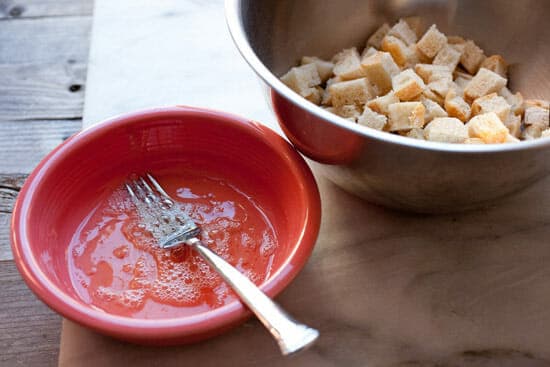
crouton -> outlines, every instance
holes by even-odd
[[[476,74],[479,68],[485,57],[483,50],[476,45],[473,41],[469,40],[464,43],[464,51],[461,57],[460,62],[465,69],[471,74]]]
[[[463,44],[467,41],[465,39],[459,36],[450,35],[452,36],[447,36],[447,43],[450,44]]]
[[[408,46],[412,45],[417,41],[417,37],[416,33],[412,30],[407,22],[402,19],[398,19],[400,20],[388,31],[388,35],[396,37],[400,39]]]
[[[422,63],[420,64],[415,65],[415,72],[422,78],[425,83],[429,83],[432,79],[432,75],[435,73],[439,74],[442,73],[449,72],[449,68],[447,66],[443,65],[439,65],[425,64]]]
[[[388,124],[387,127],[389,131],[393,131],[408,130],[414,128],[422,128],[424,125],[424,120],[425,106],[420,102],[402,102],[390,104],[388,108],[389,114]]]
[[[506,138],[505,143],[516,143],[521,141],[516,137],[510,134],[508,134]]]
[[[541,137],[544,138],[549,138],[550,136],[550,129],[548,129],[544,130],[541,134]]]
[[[387,117],[372,110],[368,107],[365,107],[362,114],[358,119],[357,122],[362,125],[378,130],[382,130],[385,126],[387,122]]]
[[[435,93],[430,89],[429,88],[425,88],[422,94],[422,97],[424,97],[433,101],[437,103],[441,106],[443,107],[445,98]]]
[[[305,98],[311,102],[317,105],[321,104],[323,93],[324,93],[323,89],[319,86],[317,86],[310,89],[310,93],[303,98]]]
[[[415,98],[421,94],[425,87],[423,80],[411,69],[407,69],[392,77],[392,84],[394,92],[401,101],[409,101]]]
[[[405,132],[404,131],[404,136],[419,140],[425,140],[424,129],[420,128],[414,128],[410,130]]]
[[[328,88],[331,98],[333,106],[338,107],[345,105],[364,105],[367,101],[373,97],[372,87],[366,77],[358,79],[331,84]]]
[[[440,117],[434,119],[425,126],[424,133],[426,140],[447,143],[462,143],[469,137],[467,128],[460,120],[450,117]]]
[[[458,76],[454,81],[455,84],[457,88],[457,94],[462,96],[467,85],[470,81],[470,79],[462,78],[464,77]]]
[[[446,36],[437,29],[436,25],[432,25],[419,41],[418,40],[417,46],[420,51],[428,58],[434,58],[439,51],[447,42]]]
[[[341,51],[333,57],[334,66],[333,73],[338,76],[345,80],[357,79],[365,76],[362,68],[360,62],[360,57],[357,49],[354,47],[349,49],[345,49]]]
[[[409,50],[406,44],[400,39],[394,36],[388,35],[382,40],[381,49],[386,52],[389,52],[396,63],[401,67],[405,66],[408,60],[409,54]]]
[[[457,66],[453,73],[453,76],[456,80],[456,78],[461,77],[467,80],[471,80],[473,77],[474,76],[470,74],[459,66]]]
[[[334,75],[333,74],[332,70],[334,66],[333,62],[326,61],[316,57],[303,56],[301,60],[301,64],[304,65],[313,63],[316,67],[321,80],[321,82],[325,82]]]
[[[316,93],[314,87],[320,84],[321,80],[316,67],[314,64],[307,64],[298,67],[294,67],[289,70],[286,74],[281,77],[281,81],[289,87],[299,94],[304,97],[310,96],[311,94]]]
[[[501,96],[510,104],[512,112],[517,115],[522,115],[524,112],[524,101],[523,96],[518,92],[513,95],[507,87],[503,87],[497,94]]]
[[[425,24],[422,18],[418,16],[411,16],[403,18],[403,19],[415,33],[417,37],[418,38],[422,36],[425,30]]]
[[[510,106],[503,97],[499,96],[495,93],[492,93],[485,96],[475,99],[472,104],[471,109],[472,116],[473,116],[490,112],[494,112],[499,117],[501,121],[505,121],[510,113]]]
[[[550,109],[550,102],[548,101],[536,99],[529,99],[524,101],[524,106],[525,108],[530,107],[539,107],[548,110]]]
[[[497,92],[505,86],[508,80],[489,70],[484,68],[480,68],[476,75],[472,79],[465,88],[464,93],[465,98],[469,103],[478,98],[494,92]]]
[[[542,133],[543,129],[538,125],[529,125],[524,128],[521,134],[521,138],[524,140],[531,140],[536,139],[542,137]]]
[[[385,23],[375,31],[369,38],[366,44],[366,48],[371,47],[375,47],[373,48],[380,49],[381,47],[382,41],[389,31],[390,30],[390,26],[386,23]]]
[[[354,122],[357,122],[357,119],[361,116],[361,112],[358,106],[354,104],[350,104],[352,105],[345,105],[339,106],[334,108],[334,113],[342,117]]]
[[[454,71],[454,70],[460,61],[462,53],[455,48],[451,45],[444,45],[440,50],[435,57],[433,61],[433,65],[441,65],[448,66],[449,70]]]
[[[467,122],[470,117],[471,111],[470,106],[465,102],[463,98],[458,95],[454,89],[450,89],[445,98],[444,106],[447,112],[450,117],[455,117],[463,122]]]
[[[514,136],[519,138],[521,133],[521,116],[516,114],[510,113],[507,117],[503,122],[506,127],[508,128],[510,134]]]
[[[504,58],[500,55],[493,55],[488,57],[481,63],[480,67],[485,68],[494,72],[505,78],[507,77],[507,71],[508,67],[506,62]]]
[[[400,102],[398,98],[392,90],[389,93],[383,96],[378,97],[367,102],[367,106],[371,109],[376,112],[387,116],[389,112],[387,107],[391,104]]]
[[[422,96],[421,98],[421,102],[422,102],[425,108],[425,122],[427,123],[431,121],[435,118],[442,117],[447,117],[448,115],[446,111],[437,103],[433,101]]]
[[[535,106],[530,106],[525,108],[524,117],[524,124],[528,126],[533,125],[539,126],[543,130],[549,127],[549,110],[541,107]]]
[[[431,82],[427,85],[428,90],[429,89],[438,95],[442,97],[447,96],[447,95],[451,89],[456,90],[457,88],[454,82],[451,80],[445,78],[441,78]]]
[[[364,49],[361,55],[361,60],[362,60],[377,53],[379,51],[373,47],[369,47]]]
[[[504,143],[507,139],[509,132],[506,127],[494,112],[489,112],[489,113],[478,115],[472,118],[466,125],[468,129],[469,137],[474,138],[478,138],[489,144],[500,143]]]
[[[464,142],[464,144],[485,144],[485,143],[482,139],[476,138],[467,138]]]
[[[378,51],[379,52],[362,60],[361,64],[364,70],[366,76],[370,81],[376,85],[380,94],[385,94],[391,90],[392,86],[392,76],[399,73],[399,68],[395,63],[390,53]]]

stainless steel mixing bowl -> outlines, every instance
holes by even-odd
[[[353,46],[363,47],[368,36],[383,22],[394,22],[402,16],[420,16],[426,25],[434,23],[447,34],[460,35],[475,40],[488,54],[501,53],[510,63],[510,88],[520,91],[525,97],[550,99],[550,26],[550,0],[457,0],[453,1],[431,0],[323,0],[226,0],[226,17],[232,37],[243,56],[268,87],[271,105],[285,134],[300,151],[315,161],[322,173],[341,187],[370,201],[391,207],[419,212],[445,212],[465,210],[495,202],[528,186],[550,173],[550,138],[504,145],[457,145],[420,141],[365,128],[329,113],[302,98],[277,79],[306,54],[328,58],[341,49]]]

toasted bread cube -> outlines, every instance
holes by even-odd
[[[448,67],[451,71],[455,71],[454,70],[460,61],[461,56],[463,52],[461,52],[451,45],[447,45],[443,46],[434,58],[433,63],[435,65],[443,65]]]
[[[387,35],[382,41],[381,49],[386,52],[389,52],[396,63],[402,68],[407,63],[409,55],[409,50],[406,44],[401,40],[395,36]]]
[[[525,100],[524,103],[525,108],[532,107],[539,107],[548,110],[550,109],[550,102],[544,100],[534,99],[527,99],[529,100]]]
[[[472,118],[466,125],[468,129],[469,137],[474,138],[478,138],[489,144],[501,143],[505,142],[509,133],[508,129],[506,127],[494,112],[490,112],[490,113],[478,115]]]
[[[504,121],[503,120],[504,124],[508,129],[510,134],[514,136],[515,137],[519,138],[521,133],[521,116],[513,113],[510,113]]]
[[[388,35],[396,37],[400,39],[408,46],[412,45],[417,41],[417,37],[416,33],[412,30],[407,22],[401,19],[389,30]]]
[[[465,39],[459,36],[450,35],[452,36],[447,36],[447,43],[450,44],[463,44],[467,41]]]
[[[453,75],[455,79],[459,77],[461,77],[467,80],[471,80],[473,77],[474,76],[468,73],[468,72],[464,70],[459,66],[458,66],[453,73]]]
[[[534,125],[538,126],[543,130],[549,127],[549,110],[538,106],[534,106],[532,107],[526,107],[524,114],[524,121],[525,125],[529,126],[530,125]]]
[[[430,123],[428,123],[423,131],[427,141],[432,141],[448,143],[463,143],[468,137],[468,130],[464,124],[458,119],[450,117],[441,117],[433,119]]]
[[[505,142],[506,143],[516,143],[521,141],[516,137],[510,134],[508,134],[506,139]]]
[[[340,77],[336,76],[331,78],[326,81],[326,87],[324,91],[323,92],[322,97],[321,104],[331,106],[332,104],[332,97],[329,88],[332,84],[338,83],[343,81]]]
[[[477,98],[472,104],[471,109],[472,116],[473,116],[490,112],[495,112],[501,121],[505,121],[510,113],[510,106],[503,97],[499,96],[495,93],[492,93],[485,96]]]
[[[380,51],[375,54],[362,60],[361,64],[368,80],[376,85],[380,94],[385,94],[391,90],[392,86],[392,76],[399,73],[399,68],[395,63],[390,53]]]
[[[414,128],[405,133],[405,136],[415,139],[421,140],[425,140],[425,138],[424,129],[420,128]]]
[[[445,105],[444,104],[445,98],[435,93],[430,89],[429,88],[425,88],[422,94],[422,96],[435,102],[441,106]]]
[[[418,16],[411,16],[403,18],[403,19],[415,33],[417,37],[417,39],[423,35],[425,31],[425,24],[422,18]]]
[[[506,62],[504,58],[500,55],[493,55],[488,57],[481,63],[480,67],[485,68],[494,72],[500,75],[505,78],[507,77],[507,71],[508,67]]]
[[[333,57],[334,66],[333,73],[338,76],[345,80],[350,80],[360,78],[365,76],[362,68],[360,62],[360,57],[357,49],[354,47],[349,49],[345,49],[341,51]]]
[[[434,58],[439,51],[447,42],[447,37],[437,29],[436,25],[432,25],[419,41],[418,40],[417,46],[420,51],[427,57],[431,59]]]
[[[315,86],[317,87],[310,88],[310,92],[309,94],[304,96],[304,98],[317,105],[321,105],[322,98],[324,91],[320,86]]]
[[[335,107],[331,106],[322,106],[321,108],[325,109],[325,110],[334,114],[336,114],[336,110]]]
[[[508,103],[511,107],[512,112],[517,115],[522,115],[524,112],[524,101],[523,96],[518,92],[513,95],[507,87],[503,87],[498,93],[498,95],[502,96]]]
[[[372,87],[366,77],[358,79],[331,84],[328,88],[331,98],[333,106],[338,107],[346,105],[362,105],[364,104],[373,97]]]
[[[438,65],[426,64],[423,63],[415,65],[415,72],[422,78],[425,83],[429,83],[432,79],[432,75],[435,73],[436,74],[445,73],[450,71],[448,67],[444,65]]]
[[[524,128],[521,134],[521,138],[524,140],[531,140],[536,139],[542,137],[542,133],[543,129],[538,125],[529,125]]]
[[[550,136],[550,128],[545,130],[541,133],[541,138],[549,138]]]
[[[356,122],[359,117],[360,117],[361,113],[361,112],[358,106],[354,104],[350,104],[352,105],[344,105],[336,107],[335,106],[334,112],[338,115],[351,121]]]
[[[366,106],[372,110],[378,113],[388,116],[389,112],[387,107],[391,104],[400,102],[398,98],[392,90],[389,93],[383,96],[380,96],[367,102]]]
[[[463,67],[471,74],[476,74],[482,62],[484,61],[485,57],[483,50],[476,45],[473,41],[469,40],[464,43],[464,51],[462,54],[460,61]]]
[[[357,122],[362,125],[378,130],[382,130],[385,126],[387,122],[387,117],[372,110],[366,106],[363,111]]]
[[[388,130],[393,131],[408,130],[414,128],[422,128],[424,125],[425,106],[420,102],[401,102],[399,103],[394,103],[389,105],[388,110],[389,111]]]
[[[470,118],[471,112],[470,106],[466,103],[464,99],[458,95],[454,89],[450,89],[445,98],[444,106],[447,112],[450,117],[455,117],[463,122],[467,122]]]
[[[500,90],[506,85],[507,81],[508,80],[489,70],[484,68],[480,68],[478,72],[467,85],[464,91],[464,95],[466,100],[470,102],[478,98],[494,92],[498,92]]]
[[[443,78],[430,82],[426,87],[436,94],[442,97],[447,96],[447,95],[451,89],[455,90],[456,92],[457,88],[453,81],[445,78]]]
[[[467,138],[464,142],[464,144],[485,144],[485,143],[482,139],[476,138]]]
[[[462,78],[464,77],[458,76],[454,81],[454,82],[457,87],[457,94],[462,95],[463,95],[465,89],[467,85],[470,81],[470,79]]]
[[[284,75],[280,78],[282,82],[299,94],[304,97],[306,97],[314,93],[314,87],[320,84],[321,80],[316,67],[314,64],[310,64],[292,68]]]
[[[325,82],[334,75],[333,74],[332,70],[335,65],[331,62],[323,60],[317,57],[304,56],[301,60],[301,64],[304,65],[313,63],[316,67],[321,80],[321,82]]]
[[[392,77],[392,84],[394,92],[401,101],[409,101],[415,98],[421,94],[425,87],[423,80],[411,69],[407,69]]]
[[[373,47],[377,49],[380,49],[383,38],[386,36],[390,29],[390,26],[386,23],[385,23],[380,27],[371,35],[367,41],[366,46],[366,48],[371,47]]]
[[[379,51],[373,47],[369,47],[364,49],[361,55],[361,60],[362,60],[371,56],[377,53]]]
[[[424,104],[425,108],[425,122],[427,123],[431,121],[435,118],[443,117],[447,117],[448,115],[446,111],[437,103],[433,101],[422,96],[420,101]]]

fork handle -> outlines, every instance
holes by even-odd
[[[197,238],[193,238],[185,242],[191,246],[214,268],[239,296],[240,298],[257,317],[273,336],[277,342],[283,355],[288,355],[299,351],[311,345],[318,338],[319,334],[317,330],[297,322],[272,300],[261,291],[257,286],[244,275],[214,252],[206,246]]]

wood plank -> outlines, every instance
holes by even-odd
[[[10,246],[10,241],[9,237],[11,213],[19,191],[27,176],[26,174],[0,174],[0,261],[13,259],[13,257]]]
[[[78,15],[91,15],[93,10],[93,0],[0,0],[0,20],[45,17],[73,16]]]
[[[18,272],[13,261],[0,261],[0,313],[0,351],[0,366],[55,366],[57,362],[61,318],[40,301],[36,297],[26,286]]]

